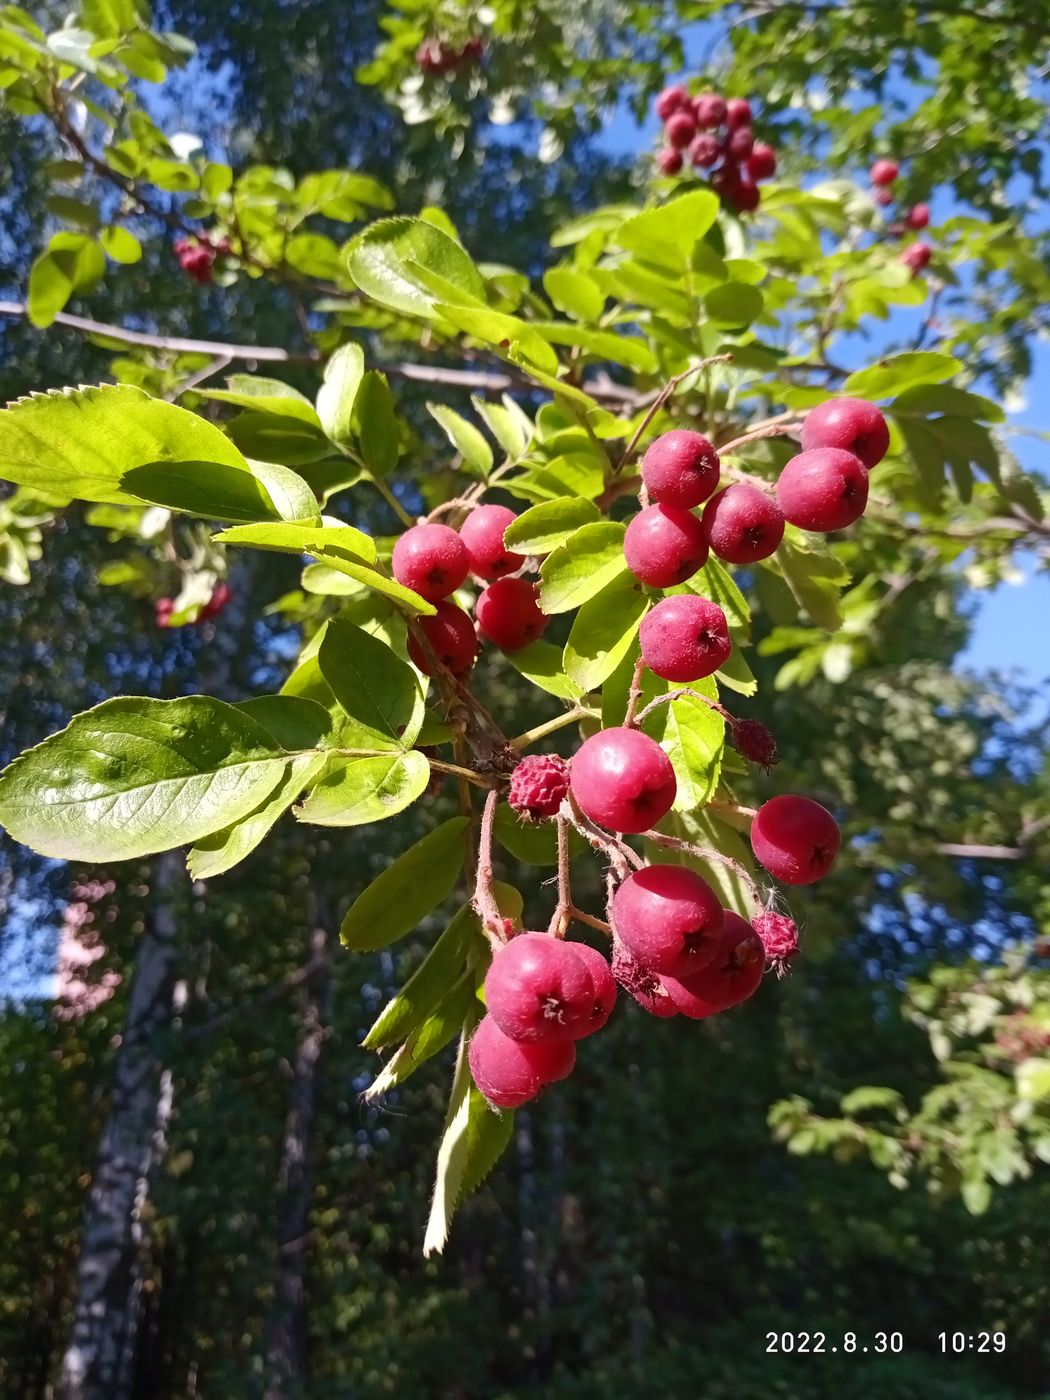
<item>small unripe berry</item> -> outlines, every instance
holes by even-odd
[[[556,1038],[572,1038],[592,1017],[594,1006],[594,984],[587,966],[570,945],[545,933],[526,932],[516,936],[495,953],[485,981],[485,992],[488,1011],[502,1031],[515,1040],[534,1043]]]
[[[655,439],[646,451],[641,464],[642,480],[653,501],[688,508],[696,507],[709,498],[718,485],[720,472],[719,457],[711,442],[701,434],[685,430],[672,430]]]
[[[534,1098],[547,1084],[567,1077],[575,1063],[575,1045],[571,1038],[537,1044],[524,1044],[506,1035],[490,1015],[486,1015],[475,1030],[468,1049],[468,1060],[475,1085],[489,1102],[500,1108],[514,1108]]]
[[[803,424],[801,435],[801,443],[804,451],[819,448],[838,448],[854,454],[869,469],[877,465],[888,450],[890,438],[888,426],[882,413],[874,404],[861,399],[845,397],[826,401],[809,411]]]
[[[868,496],[868,475],[866,467],[853,453],[837,448],[816,448],[798,454],[785,465],[776,484],[777,501],[787,520],[807,531],[826,532],[843,529],[854,523],[864,512]]]
[[[794,921],[786,916],[770,910],[755,917],[752,921],[752,926],[762,941],[768,966],[774,969],[782,976],[790,959],[798,952],[799,944],[797,927]]]
[[[776,154],[774,148],[767,143],[758,142],[754,145],[747,162],[748,170],[753,179],[757,181],[772,177],[776,171]]]
[[[661,172],[666,175],[671,176],[679,173],[683,165],[683,157],[681,152],[671,147],[660,150],[657,159],[657,164]]]
[[[640,632],[641,655],[647,667],[660,678],[680,683],[698,680],[713,674],[723,666],[732,652],[732,642],[723,610],[714,602],[696,595],[684,594],[662,599],[642,621]]]
[[[693,109],[697,123],[701,128],[710,129],[719,127],[726,120],[726,102],[721,96],[714,94],[702,94],[693,100]]]
[[[870,180],[873,185],[886,187],[893,184],[899,175],[899,166],[897,162],[890,159],[880,159],[875,161],[870,170]]]
[[[712,551],[722,560],[741,565],[753,563],[771,556],[779,546],[783,538],[785,522],[781,509],[769,495],[749,483],[737,483],[720,492],[705,507],[702,518],[703,533]]]
[[[731,98],[726,102],[725,119],[725,124],[731,131],[742,128],[752,126],[752,114],[750,105],[747,99],[741,98]]]
[[[875,204],[881,208],[886,208],[894,203],[894,196],[889,188],[877,188],[874,192],[872,197]]]
[[[439,523],[426,523],[411,527],[400,536],[395,544],[392,557],[392,572],[397,581],[430,601],[435,602],[447,597],[463,583],[469,570],[469,557],[464,543],[455,530]]]
[[[721,156],[721,145],[717,138],[708,131],[701,131],[691,144],[688,150],[688,154],[692,164],[698,168],[709,168],[717,163]]]
[[[571,761],[570,784],[573,797],[586,816],[603,827],[625,833],[643,832],[659,822],[671,810],[677,791],[676,779],[670,760],[656,741],[635,729],[614,727],[599,732],[584,742]]]
[[[680,85],[672,85],[662,91],[655,100],[655,113],[661,121],[665,122],[676,112],[689,106],[690,98],[686,88]]]
[[[665,123],[665,136],[670,145],[680,150],[688,146],[698,132],[696,122],[691,112],[682,110],[673,113]]]
[[[701,1019],[725,1010],[746,1000],[758,989],[765,966],[765,954],[760,938],[749,924],[733,911],[724,910],[721,936],[715,955],[705,968],[684,979],[661,974],[661,983],[681,1013],[692,1019]]]
[[[731,731],[734,744],[742,756],[768,771],[777,763],[778,757],[776,741],[770,730],[759,721],[748,719],[733,719],[731,727]]]
[[[793,885],[806,885],[821,879],[833,865],[842,838],[838,824],[830,812],[812,799],[795,795],[779,795],[764,803],[752,820],[751,843],[756,857],[769,873],[782,882]]]
[[[525,563],[525,556],[508,550],[503,541],[504,532],[517,517],[513,511],[502,505],[484,505],[475,508],[461,525],[459,534],[469,556],[469,570],[480,577],[490,581],[516,572]]]
[[[574,1031],[574,1038],[578,1040],[591,1035],[603,1028],[609,1019],[615,1006],[617,995],[616,983],[609,964],[599,952],[587,944],[574,942],[570,946],[586,967],[593,983],[593,1003],[590,1018]]]
[[[477,651],[477,638],[471,618],[456,605],[445,601],[437,602],[436,615],[416,618],[415,625],[420,628],[439,662],[455,675],[465,674],[473,666]],[[430,657],[410,630],[408,641],[408,654],[413,663],[426,675],[434,675],[434,669]]]
[[[741,126],[731,132],[726,143],[727,154],[737,162],[746,161],[751,154],[754,147],[754,137],[750,126]]]
[[[682,977],[697,972],[715,957],[722,929],[723,911],[715,892],[698,874],[686,867],[660,864],[635,871],[619,886],[611,904],[611,919],[617,936],[636,960],[651,971]]]
[[[651,1014],[663,1018],[678,1016],[678,1010],[663,988],[657,975],[640,964],[618,938],[614,937],[612,959],[612,972],[615,979],[634,1001]]]
[[[900,261],[906,265],[914,274],[921,272],[928,266],[932,256],[932,249],[927,243],[917,242],[904,249],[900,255]]]
[[[550,620],[539,609],[537,586],[525,578],[503,578],[493,582],[483,590],[476,603],[476,615],[481,636],[506,651],[517,651],[541,636]]]
[[[908,228],[915,230],[920,230],[926,228],[930,221],[930,212],[929,205],[925,203],[919,203],[910,208],[905,217],[905,222]]]
[[[666,588],[685,582],[706,562],[708,549],[699,520],[688,511],[674,505],[658,504],[644,509],[628,523],[624,544],[624,554],[628,567],[641,582],[657,588]]]
[[[523,756],[511,774],[508,798],[509,805],[521,815],[533,821],[555,816],[569,789],[569,766],[563,759],[553,753]]]

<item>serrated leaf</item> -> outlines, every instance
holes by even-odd
[[[316,426],[320,425],[319,417],[310,401],[292,386],[272,378],[242,374],[228,376],[226,389],[195,388],[193,392],[204,398],[262,412],[282,415]]]
[[[331,441],[341,446],[347,446],[354,438],[354,408],[365,372],[364,353],[362,347],[355,342],[347,342],[331,356],[325,367],[323,382],[317,397],[317,415],[324,432]]]
[[[465,468],[481,478],[487,477],[494,464],[492,449],[483,435],[474,425],[446,405],[428,402],[426,406],[429,413],[441,427],[452,444],[460,454]]]
[[[236,822],[198,840],[188,853],[187,866],[193,880],[205,880],[226,872],[238,864],[257,848],[282,815],[287,812],[322,771],[326,761],[323,755],[301,755],[290,759],[276,788],[259,806]]]
[[[438,1053],[460,1033],[465,1020],[474,1013],[477,1002],[474,971],[464,972],[448,994],[407,1038],[385,1065],[363,1096],[369,1103],[405,1081],[421,1065]]]
[[[500,404],[487,402],[476,395],[470,398],[474,409],[485,423],[510,460],[514,461],[523,456],[533,438],[533,425],[524,412],[510,396],[505,396]]]
[[[504,541],[510,547],[524,554],[546,555],[569,538],[584,525],[601,521],[601,515],[596,505],[584,498],[568,496],[532,507],[521,514],[505,531]]]
[[[909,351],[883,358],[874,365],[849,375],[842,386],[844,394],[870,399],[880,399],[900,394],[914,385],[940,383],[953,377],[963,369],[962,363],[950,355],[932,351]]]
[[[649,260],[666,262],[675,267],[685,266],[693,249],[713,225],[719,212],[719,198],[708,190],[699,190],[677,197],[660,206],[635,215],[621,224],[615,233],[615,241],[619,246],[638,253]]]
[[[381,639],[339,618],[329,621],[317,658],[323,677],[349,718],[354,722],[355,746],[400,749],[411,748],[424,715],[424,697],[417,672],[404,661]]]
[[[463,864],[465,853],[463,834],[468,822],[467,817],[457,816],[442,823],[394,860],[353,902],[342,923],[339,936],[344,945],[358,952],[374,951],[388,946],[410,932],[451,894]],[[392,1037],[376,1044],[385,1044],[397,1037]]]
[[[295,522],[280,522],[233,526],[217,533],[213,538],[218,542],[300,555],[313,554],[329,546],[337,548],[369,564],[375,562],[377,555],[376,545],[372,538],[351,526],[312,525]]]
[[[278,744],[290,751],[324,747],[331,739],[333,731],[332,717],[326,707],[309,698],[282,694],[258,696],[237,704],[235,708],[248,715],[271,734]]]
[[[458,242],[427,221],[405,217],[377,221],[351,241],[346,250],[348,271],[356,286],[371,299],[394,310],[423,317],[433,316],[438,300],[419,273],[419,268],[429,268],[450,286],[457,288],[469,299],[485,300],[484,282],[470,257]]]
[[[424,792],[429,781],[430,770],[427,758],[416,750],[408,753],[377,757],[330,759],[324,776],[295,813],[301,821],[319,825],[348,827],[368,824],[394,816],[417,800]]]
[[[268,521],[309,518],[320,520],[316,501],[306,484],[285,469],[261,463],[240,467],[210,462],[182,462],[172,464],[157,463],[130,469],[119,480],[128,497],[210,520],[233,521]]]
[[[745,637],[750,637],[750,608],[744,596],[730,574],[718,560],[711,555],[707,562],[685,585],[688,590],[717,604],[723,611],[732,630],[742,632]]]
[[[411,590],[373,569],[357,563],[354,558],[345,554],[337,547],[326,544],[317,549],[318,558],[338,571],[355,580],[371,590],[389,599],[402,609],[416,615],[433,615],[437,612],[435,606]]]
[[[616,669],[631,649],[642,619],[649,608],[649,600],[641,585],[633,575],[626,572],[582,605],[574,620],[563,653],[564,670],[584,693],[598,689]]]
[[[543,612],[549,615],[576,609],[628,570],[622,550],[626,527],[618,522],[600,522],[583,526],[548,556],[540,570],[541,582],[540,605]]]
[[[478,917],[468,905],[459,910],[436,941],[416,971],[385,1007],[362,1041],[363,1048],[378,1050],[403,1040],[419,1030],[425,1022],[450,995],[463,977],[465,965],[472,944],[482,942]]]

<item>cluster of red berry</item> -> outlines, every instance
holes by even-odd
[[[484,40],[476,35],[469,38],[459,48],[444,39],[431,38],[424,41],[416,51],[416,60],[422,72],[429,76],[446,76],[457,73],[464,67],[479,63],[484,53]]]
[[[199,284],[206,285],[212,281],[214,266],[218,258],[231,253],[231,244],[229,238],[224,236],[215,240],[206,234],[201,234],[176,240],[173,246],[180,268]]]
[[[657,157],[658,168],[666,175],[678,175],[687,159],[694,168],[710,171],[710,184],[727,204],[738,212],[753,212],[760,204],[760,191],[757,182],[771,177],[776,172],[776,152],[769,144],[755,141],[750,104],[745,98],[726,99],[715,93],[704,93],[694,98],[683,85],[667,87],[656,99],[655,110],[663,125],[667,144]]]
[[[218,617],[228,604],[232,592],[226,582],[219,582],[215,587],[210,598],[200,609],[194,622],[198,625]],[[163,597],[155,601],[154,609],[156,627],[166,629],[171,627],[175,606],[175,600],[169,597]]]
[[[895,202],[892,188],[899,175],[899,165],[895,160],[883,158],[875,161],[870,170],[870,178],[873,189],[873,198],[878,207],[887,208]],[[889,225],[889,232],[898,237],[905,237],[908,230],[920,231],[928,226],[930,219],[930,209],[927,203],[919,203],[910,207],[899,220]],[[932,248],[922,240],[910,244],[902,251],[900,260],[916,275],[925,269],[932,257]]]

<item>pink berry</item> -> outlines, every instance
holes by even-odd
[[[654,1016],[666,1018],[679,1015],[678,1010],[663,988],[657,975],[640,964],[627,949],[619,939],[613,938],[612,973],[617,983],[644,1009]]]
[[[502,578],[488,585],[478,598],[475,609],[480,633],[484,638],[506,651],[517,651],[541,636],[550,620],[541,612],[538,603],[538,591],[535,583],[523,578]]]
[[[683,979],[661,974],[660,981],[679,1011],[691,1019],[701,1019],[729,1008],[749,998],[758,989],[765,966],[764,950],[760,939],[751,926],[733,911],[724,910],[721,936],[713,958],[702,970]]]
[[[655,103],[655,113],[661,121],[665,122],[676,112],[689,106],[690,100],[687,90],[682,85],[672,85],[662,91],[658,96]]]
[[[882,208],[888,207],[894,203],[894,196],[888,188],[877,188],[872,195],[875,204]]]
[[[717,163],[721,156],[721,147],[717,138],[709,132],[701,131],[692,142],[688,150],[688,154],[692,164],[698,168],[709,168]]]
[[[693,110],[698,126],[705,129],[712,129],[721,126],[726,118],[726,102],[722,97],[715,94],[702,94],[693,100]]]
[[[823,532],[843,529],[855,522],[864,513],[868,496],[868,472],[862,461],[851,452],[838,448],[816,448],[798,454],[785,465],[776,484],[777,501],[787,520],[805,530]]]
[[[697,972],[713,958],[718,950],[723,913],[719,900],[709,885],[696,872],[681,866],[659,864],[635,871],[619,886],[611,905],[611,919],[617,936],[636,960],[650,971],[682,977]]]
[[[677,111],[670,116],[665,124],[665,136],[669,144],[678,149],[684,149],[693,139],[697,133],[697,125],[692,113],[688,111]]]
[[[465,674],[473,666],[477,651],[477,638],[471,618],[456,605],[445,601],[437,602],[436,615],[417,618],[416,625],[422,632],[439,662],[455,675]],[[408,654],[413,663],[426,675],[434,675],[434,669],[430,656],[411,631],[408,638]]]
[[[741,126],[730,132],[726,146],[727,154],[734,160],[739,162],[746,161],[751,154],[754,146],[754,137],[750,126]]]
[[[685,430],[672,430],[655,439],[644,455],[641,466],[643,483],[654,501],[686,508],[698,506],[709,497],[718,485],[720,470],[719,457],[710,441],[699,433]]]
[[[647,830],[666,816],[674,801],[677,790],[675,774],[667,755],[653,739],[635,729],[614,727],[599,732],[586,740],[572,759],[570,781],[572,795],[586,816],[603,827],[625,833],[635,833]]]
[[[617,995],[616,983],[609,964],[602,954],[587,944],[575,942],[569,945],[588,970],[593,984],[593,1002],[591,1014],[587,1021],[573,1033],[576,1040],[592,1035],[602,1028],[609,1019],[615,1006]]]
[[[781,976],[790,960],[799,950],[798,930],[794,920],[770,909],[752,919],[752,926],[762,941],[768,966],[774,968]]]
[[[439,601],[455,591],[465,581],[469,568],[469,559],[466,547],[456,531],[442,524],[426,523],[412,527],[399,537],[394,547],[392,559],[392,570],[396,580],[430,601]]]
[[[889,446],[889,430],[882,412],[872,403],[856,398],[844,397],[829,400],[813,408],[807,415],[802,428],[801,443],[804,451],[819,448],[838,448],[854,454],[870,470],[883,459]]]
[[[757,181],[772,177],[776,171],[776,154],[774,148],[768,143],[755,143],[747,162],[748,169],[753,179]]]
[[[770,730],[759,721],[748,719],[734,719],[731,724],[732,739],[737,749],[742,755],[768,772],[778,761],[776,740]]]
[[[917,242],[904,249],[900,255],[900,260],[915,274],[924,270],[930,262],[932,255],[932,249],[927,243]]]
[[[837,855],[841,838],[839,826],[830,812],[812,799],[795,795],[779,795],[763,804],[754,817],[751,830],[751,843],[755,856],[776,879],[791,885],[811,884],[826,875]]]
[[[592,976],[585,962],[577,956],[572,946],[546,933],[526,932],[516,936],[495,953],[485,981],[487,1010],[503,1033],[521,1042],[534,1043],[556,1038],[573,1038],[592,1016],[595,996]]]
[[[504,532],[517,517],[513,511],[502,505],[483,505],[474,509],[460,527],[459,534],[469,556],[469,570],[480,577],[489,580],[500,578],[517,571],[525,563],[525,556],[509,551],[503,541]]]
[[[683,157],[681,152],[671,147],[660,150],[657,159],[657,164],[661,172],[666,175],[671,176],[679,173],[683,165]]]
[[[701,679],[713,674],[723,666],[732,652],[732,642],[723,610],[711,600],[692,594],[683,594],[661,599],[642,621],[640,632],[641,655],[646,665],[655,675],[670,681],[682,683]]]
[[[731,193],[731,200],[739,212],[754,212],[759,207],[761,200],[761,192],[758,186],[752,179],[741,176],[737,181]]]
[[[624,542],[624,555],[629,568],[641,582],[657,588],[667,588],[687,581],[706,561],[708,550],[699,520],[688,511],[674,505],[658,504],[643,509],[628,525]]]
[[[930,219],[930,212],[929,205],[925,203],[919,203],[910,208],[905,217],[905,222],[908,228],[915,230],[921,230],[928,226]]]
[[[712,551],[722,560],[741,565],[753,563],[771,556],[779,546],[783,537],[785,521],[781,509],[771,497],[750,483],[737,483],[720,492],[705,507],[702,518],[703,533]]]
[[[888,186],[893,184],[899,175],[899,166],[897,162],[889,159],[880,159],[875,161],[870,170],[870,179],[872,184],[878,186]]]
[[[741,184],[742,178],[738,167],[730,162],[726,162],[722,167],[714,172],[711,177],[711,187],[726,201],[734,203]]]
[[[499,1027],[491,1015],[485,1015],[476,1030],[468,1047],[468,1061],[475,1084],[487,1100],[497,1107],[512,1108],[531,1100],[549,1083],[567,1077],[575,1063],[575,1046],[572,1040],[547,1041],[541,1044],[524,1044],[506,1035]]]
[[[509,806],[521,815],[533,821],[555,816],[569,790],[569,766],[563,759],[553,753],[524,756],[512,771],[508,797]]]
[[[726,102],[725,123],[730,131],[751,126],[752,122],[752,114],[750,105],[747,99],[739,98],[731,98]]]

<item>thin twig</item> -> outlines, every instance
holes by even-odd
[[[492,890],[493,873],[492,852],[494,823],[498,794],[495,790],[491,790],[486,798],[480,823],[476,878],[472,903],[481,920],[483,930],[495,945],[505,942],[503,918]]]
[[[705,861],[719,863],[732,870],[744,884],[758,909],[765,908],[765,903],[760,890],[751,875],[741,863],[717,850],[703,847],[651,830],[643,832],[643,838],[663,847],[683,852]]]
[[[802,419],[796,415],[788,414],[780,424],[771,424],[751,430],[747,433],[718,447],[719,456],[733,454],[742,447],[756,441],[786,435],[801,425]]]
[[[624,728],[630,728],[640,722],[642,715],[636,716],[637,707],[641,698],[643,677],[645,669],[645,660],[640,656],[635,663],[624,721]]]
[[[566,932],[573,904],[571,889],[569,847],[569,821],[559,814],[557,818],[557,857],[558,902],[548,927],[548,933],[558,938],[563,938]]]
[[[707,369],[714,364],[732,361],[733,353],[727,353],[722,355],[706,358],[670,379],[649,406],[625,447],[614,470],[618,474],[631,458],[643,434],[664,405],[671,397],[679,385],[693,375]]]
[[[595,711],[583,706],[576,706],[571,709],[526,731],[510,741],[511,747],[517,750],[522,750],[550,734],[584,718],[595,715]]]
[[[728,722],[732,722],[733,716],[718,702],[689,687],[681,687],[658,696],[648,703],[636,717],[634,723],[639,724],[646,718],[648,714],[660,705],[671,703],[678,699],[688,697],[700,701],[719,714]]]

